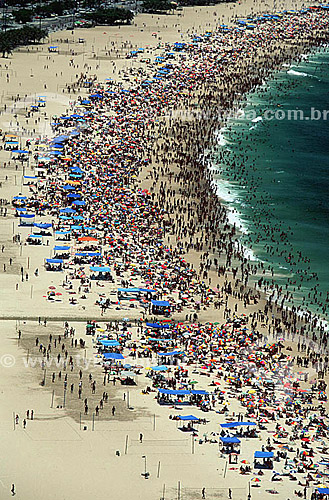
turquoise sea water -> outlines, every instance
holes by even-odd
[[[326,303],[329,277],[329,50],[323,49],[304,57],[301,62],[285,68],[254,92],[248,95],[241,117],[229,119],[219,138],[220,147],[214,157],[215,177],[218,188],[218,195],[226,201],[231,212],[231,219],[243,230],[242,241],[245,246],[253,251],[248,254],[263,262],[265,267],[272,266],[276,275],[275,282],[294,293],[298,303],[328,317],[329,311],[321,310],[319,303]],[[312,109],[322,112],[321,119],[312,119]],[[278,109],[282,113],[272,120],[265,120],[265,111],[271,118]],[[299,111],[297,115],[288,110]],[[313,118],[320,115],[314,111]],[[327,117],[322,111],[328,110]]]

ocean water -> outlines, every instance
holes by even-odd
[[[329,49],[322,49],[303,57],[302,61],[284,68],[255,91],[247,96],[240,115],[229,119],[225,127],[220,131],[218,145],[213,160],[213,169],[218,194],[228,206],[231,220],[241,231],[241,242],[248,250],[248,257],[263,265],[265,269],[274,268],[274,277],[268,271],[265,277],[292,293],[298,304],[328,318],[329,312],[326,308],[329,286]]]

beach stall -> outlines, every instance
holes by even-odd
[[[5,150],[10,151],[17,149],[19,146],[19,141],[13,140],[9,140],[5,142],[4,148]]]
[[[103,361],[105,363],[110,363],[108,364],[112,365],[112,363],[119,362],[121,365],[121,361],[126,358],[120,353],[114,352],[107,352],[102,355]]]
[[[171,311],[171,307],[169,302],[168,301],[156,300],[151,300],[151,313],[157,315],[162,315],[169,316]]]
[[[45,259],[45,267],[46,271],[51,271],[55,272],[62,271],[63,267],[63,263],[64,263],[63,259],[50,258],[46,258],[48,259]]]
[[[146,300],[150,300],[153,294],[157,292],[155,290],[140,288],[133,287],[131,288],[118,288],[117,294],[119,302],[121,300],[128,300],[135,299],[139,300],[143,296]]]
[[[254,456],[254,468],[261,469],[273,469],[273,464],[274,454],[273,452],[259,451],[255,451]]]
[[[184,355],[184,351],[178,351],[174,350],[176,351],[165,352],[161,352],[157,353],[158,357],[159,365],[173,365],[177,366],[178,365],[182,355]]]
[[[77,252],[74,257],[74,262],[77,264],[87,264],[91,262],[101,262],[102,258],[102,256],[101,252],[89,252],[85,251],[87,252]]]
[[[26,196],[18,195],[13,197],[12,204],[14,207],[18,207],[23,208],[21,207],[25,206],[27,198]]]
[[[38,181],[38,177],[36,176],[32,176],[24,175],[23,178],[23,184],[24,186],[35,185]]]
[[[92,273],[90,277],[90,279],[94,280],[111,281],[113,280],[110,267],[106,266],[92,266],[91,265],[90,270]]]
[[[221,436],[220,438],[220,442],[222,446],[220,450],[222,453],[229,454],[233,453],[235,454],[239,454],[240,452],[240,447],[241,443],[240,439],[235,436]]]
[[[166,323],[153,323],[147,322],[146,325],[146,327],[157,330],[160,329],[169,329],[170,327],[170,325]]]
[[[54,248],[54,258],[57,259],[68,259],[70,256],[70,246],[62,246],[56,245]]]
[[[253,438],[259,437],[258,436],[256,428],[256,422],[242,421],[240,422],[231,422],[220,424],[223,429],[227,429],[236,430],[235,434],[240,437]]]
[[[318,500],[326,499],[327,500],[329,496],[329,488],[323,487],[318,487],[316,491],[316,495],[315,499]]]
[[[43,239],[42,241],[43,236],[39,234],[30,234],[29,236],[28,234],[27,241],[26,239],[28,245],[30,245],[41,246],[43,241]]]
[[[35,215],[36,214],[22,213],[19,215],[20,219],[19,226],[24,227],[31,227],[34,225]]]
[[[59,231],[55,231],[55,240],[58,241],[70,241],[71,239],[71,231],[69,230],[63,231],[57,230]]]
[[[195,405],[199,407],[204,410],[207,408],[204,404],[206,397],[207,399],[209,395],[208,391],[200,390],[174,389],[160,388],[158,392],[157,398],[158,404],[163,405]]]
[[[43,236],[52,236],[52,232],[48,230],[53,227],[51,223],[34,223],[33,226],[33,228],[37,228],[32,230],[37,232],[34,234],[39,234]]]
[[[184,405],[189,405],[190,403],[187,397],[191,395],[189,390],[182,390],[166,389],[162,388],[158,390],[157,401],[159,405],[177,405],[175,404]]]
[[[193,415],[189,415],[185,416],[180,416],[179,415],[178,420],[183,423],[183,425],[178,429],[184,432],[196,432],[196,428],[195,430],[193,427],[194,424],[198,424],[200,421],[201,420],[197,417]]]
[[[35,170],[36,177],[41,178],[46,178],[47,173],[47,169],[40,167],[36,167]]]

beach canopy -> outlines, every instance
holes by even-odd
[[[34,227],[36,227],[42,229],[47,229],[53,226],[52,225],[51,223],[34,223]]]
[[[106,266],[91,266],[90,269],[90,271],[97,272],[111,272],[111,271],[110,267]]]
[[[107,360],[108,359],[112,359],[119,360],[124,359],[124,356],[120,353],[104,353],[103,356],[103,358]]]
[[[169,367],[164,365],[157,365],[159,366],[155,366],[151,367],[152,370],[157,371],[167,371]]]
[[[179,420],[188,421],[199,421],[199,418],[192,415],[188,415],[186,416],[179,416]]]
[[[146,323],[146,326],[151,328],[158,329],[169,329],[170,327],[170,326],[166,324],[152,323]]]
[[[58,136],[54,138],[53,138],[52,142],[55,143],[60,143],[65,141],[69,139],[69,136],[67,135],[60,135],[62,136]]]
[[[92,257],[97,256],[101,256],[101,252],[80,252],[75,254],[76,257],[83,257],[87,256]]]
[[[45,260],[47,261],[45,262],[52,264],[61,264],[63,263],[63,259],[54,259],[56,258],[52,259],[50,258]]]
[[[329,488],[317,488],[317,492],[320,494],[322,494],[329,495]]]
[[[161,389],[160,387],[159,392],[160,394],[171,395],[190,395],[190,391],[188,390],[181,390],[165,389]]]
[[[158,353],[159,356],[172,356],[179,355],[185,353],[182,351],[173,351],[169,352],[166,352]]]
[[[61,209],[60,212],[63,213],[75,213],[77,212],[73,209],[68,207],[69,208]]]
[[[274,453],[273,452],[269,452],[257,451],[254,454],[254,458],[272,458],[274,457]]]
[[[222,437],[221,435],[220,440],[221,440],[223,444],[238,444],[242,442],[236,437],[235,436],[231,437]]]
[[[164,389],[160,388],[159,391],[159,393],[163,394],[172,395],[208,395],[209,393],[203,390],[184,390],[186,389],[182,390]]]
[[[115,347],[120,345],[120,343],[116,340],[103,339],[99,341],[103,346],[108,347]]]
[[[253,422],[249,422],[247,421],[245,422],[232,422],[220,424],[221,427],[224,428],[234,428],[240,426],[254,426],[257,424]]]
[[[54,251],[68,251],[70,250],[70,246],[55,246],[54,249]]]
[[[170,303],[167,301],[153,300],[151,301],[152,305],[159,307],[170,307]]]

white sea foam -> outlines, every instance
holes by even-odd
[[[307,73],[293,70],[294,69],[291,69],[287,71],[287,74],[297,76],[309,77],[313,78],[313,75],[311,75]]]
[[[264,119],[260,116],[258,116],[251,120],[253,123],[256,123],[263,120]]]
[[[227,144],[227,140],[225,138],[224,134],[221,132],[220,131],[218,135],[217,133],[217,141],[220,146],[225,146]]]
[[[238,251],[243,253],[244,257],[248,260],[253,261],[259,261],[259,260],[251,249],[246,247],[243,245],[238,241],[235,242],[235,247]]]
[[[226,202],[231,203],[235,201],[237,197],[233,190],[232,191],[232,187],[229,182],[226,181],[222,179],[218,180],[216,178],[215,182],[216,186],[216,193],[218,197],[222,200]]]
[[[229,206],[228,209],[227,217],[230,224],[235,226],[239,231],[245,234],[248,234],[248,229],[246,225],[244,223],[241,218],[241,214],[240,214],[236,211],[230,210]]]

